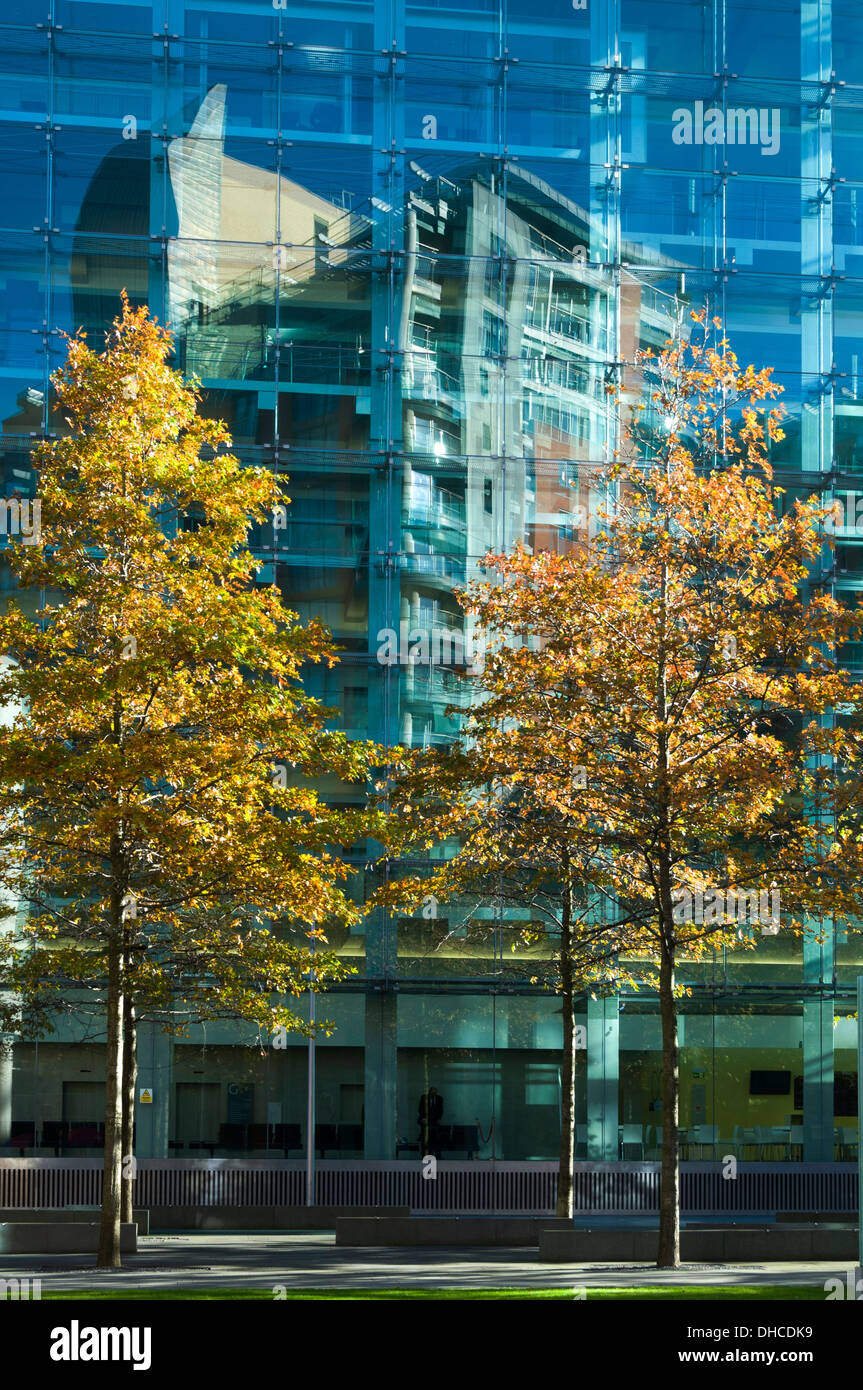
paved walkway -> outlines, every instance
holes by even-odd
[[[267,1234],[253,1233],[166,1235],[139,1238],[139,1254],[125,1257],[125,1268],[116,1274],[93,1270],[91,1258],[76,1256],[1,1256],[0,1277],[40,1276],[43,1292],[92,1289],[271,1289],[275,1286],[340,1289],[543,1288],[626,1286],[691,1283],[700,1285],[791,1284],[822,1285],[829,1276],[845,1277],[847,1267],[840,1262],[711,1265],[691,1265],[677,1271],[659,1271],[650,1264],[611,1264],[567,1265],[539,1263],[527,1249],[409,1248],[336,1248],[332,1232]]]

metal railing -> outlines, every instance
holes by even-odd
[[[316,1163],[316,1202],[322,1205],[402,1205],[417,1211],[545,1213],[554,1210],[558,1168],[554,1162],[439,1161],[435,1181],[424,1178],[420,1161],[329,1161]],[[857,1171],[853,1163],[739,1163],[734,1182],[724,1177],[722,1163],[684,1162],[681,1166],[681,1206],[686,1214],[805,1212],[856,1213]],[[301,1160],[138,1160],[135,1206],[295,1206],[305,1202],[305,1163]],[[0,1159],[0,1207],[56,1207],[100,1204],[102,1160],[92,1159]],[[580,1163],[575,1164],[575,1211],[592,1214],[653,1213],[658,1210],[660,1171],[659,1163]]]

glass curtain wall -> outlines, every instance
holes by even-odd
[[[773,462],[790,495],[818,490],[844,504],[838,552],[819,579],[855,604],[863,573],[858,504],[863,497],[863,398],[859,389],[863,316],[863,14],[855,0],[469,0],[456,6],[400,0],[222,0],[6,0],[0,20],[0,452],[8,495],[33,493],[29,447],[53,427],[49,377],[64,355],[60,330],[102,333],[125,288],[175,329],[177,365],[203,379],[206,412],[226,419],[241,457],[282,475],[291,503],[286,527],[257,534],[265,582],[277,582],[292,610],[326,621],[343,651],[338,667],[309,681],[353,735],[425,747],[451,739],[473,637],[453,596],[488,548],[568,548],[593,522],[589,472],[616,444],[606,390],[641,346],[663,342],[682,307],[706,303],[723,321],[742,360],[775,367],[790,417]],[[492,902],[399,919],[373,914],[336,944],[359,973],[324,1002],[338,1029],[319,1049],[316,1146],[327,1157],[409,1158],[420,1141],[419,1098],[434,1087],[443,1101],[435,1141],[444,1157],[553,1158],[559,1122],[560,1002],[539,984],[544,950],[518,948],[519,914]],[[743,959],[721,956],[694,975],[683,1026],[683,1116],[692,1157],[720,1145],[750,1159],[851,1157],[856,1143],[853,987],[862,952],[826,925],[823,946],[769,937]],[[304,1048],[212,1029],[172,1041],[142,1025],[141,1082],[154,1096],[137,1118],[140,1154],[274,1153],[297,1156],[306,1142]],[[642,997],[584,1003],[577,1125],[580,1157],[648,1157],[657,1150],[659,1035],[655,1006]],[[49,1040],[20,1039],[0,1064],[0,1152],[83,1153],[98,1143],[102,1041],[94,1023],[69,1021]],[[371,887],[365,844],[351,851],[358,899]]]

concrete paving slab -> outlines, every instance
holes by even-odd
[[[842,1261],[788,1262],[709,1265],[662,1272],[647,1262],[546,1265],[522,1248],[337,1249],[332,1233],[310,1232],[282,1235],[201,1233],[139,1238],[137,1255],[126,1257],[121,1272],[96,1271],[91,1257],[58,1256],[44,1257],[2,1256],[0,1277],[40,1277],[44,1292],[69,1290],[212,1289],[332,1288],[337,1289],[490,1289],[585,1288],[693,1284],[720,1287],[754,1284],[823,1286],[828,1277],[846,1278],[847,1268]]]

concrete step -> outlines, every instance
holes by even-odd
[[[680,1240],[681,1259],[686,1262],[724,1262],[828,1260],[856,1260],[857,1240],[855,1230],[847,1228],[820,1229],[814,1226],[771,1225],[682,1229]],[[656,1261],[659,1231],[599,1229],[595,1230],[555,1229],[545,1226],[539,1237],[539,1260],[580,1263],[630,1261]]]
[[[98,1223],[100,1219],[99,1208],[22,1208],[0,1208],[0,1223],[81,1223]],[[137,1226],[139,1236],[149,1234],[149,1212],[145,1209],[133,1209],[133,1221]]]
[[[94,1254],[98,1252],[100,1227],[98,1223],[66,1222],[16,1222],[0,1223],[0,1253],[9,1255],[20,1254]],[[120,1244],[122,1253],[137,1253],[137,1228],[135,1224],[122,1224],[120,1234]]]
[[[396,1219],[382,1215],[362,1217],[351,1215],[337,1218],[335,1229],[337,1246],[470,1246],[537,1246],[542,1231],[559,1225],[569,1232],[572,1228],[572,1220],[549,1217],[487,1216],[448,1217],[416,1216]]]
[[[409,1206],[384,1207],[380,1206],[190,1206],[149,1207],[150,1232],[184,1231],[305,1230],[334,1230],[338,1219],[343,1216],[382,1216],[388,1218],[410,1218]]]

